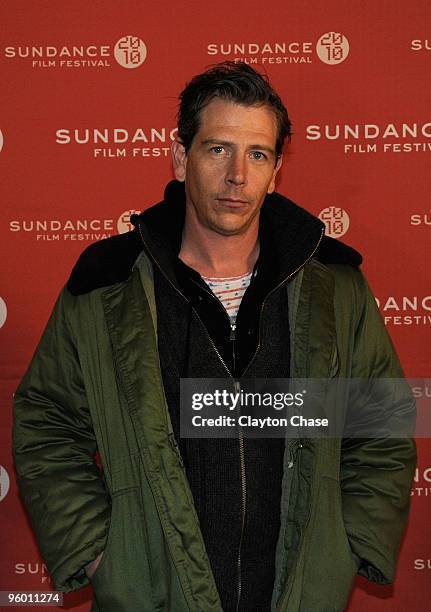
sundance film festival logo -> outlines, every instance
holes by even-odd
[[[117,223],[117,228],[119,235],[126,232],[131,231],[135,228],[130,221],[130,217],[134,214],[140,214],[141,211],[130,209],[132,210],[127,210],[122,213],[119,217]]]
[[[9,231],[32,239],[38,242],[55,242],[66,241],[70,242],[81,241],[96,241],[107,238],[115,234],[113,219],[86,218],[84,219],[68,219],[64,220],[58,219],[17,219],[9,221]]]
[[[138,159],[155,158],[165,158],[170,157],[171,146],[177,135],[177,128],[156,127],[142,128],[131,128],[117,127],[115,128],[65,128],[57,129],[55,133],[55,142],[60,145],[79,146],[86,150],[91,152],[92,157],[99,159],[115,159],[134,158]]]
[[[23,235],[36,241],[46,243],[64,241],[72,242],[79,241],[93,242],[108,238],[114,235],[118,232],[120,234],[133,230],[133,226],[130,221],[131,214],[140,214],[141,211],[131,209],[122,212],[117,219],[100,219],[96,218],[86,219],[69,219],[65,220],[53,219],[31,219],[13,220],[9,222],[9,230],[14,233]],[[6,306],[0,297],[0,324],[2,316],[6,317]],[[2,301],[4,305],[4,310],[2,310]]]
[[[51,69],[56,68],[60,69],[75,68],[111,68],[113,58],[122,68],[137,68],[143,64],[147,56],[147,49],[143,40],[135,35],[126,35],[119,39],[114,45],[95,43],[91,44],[41,45],[34,45],[4,46],[3,51],[3,57],[10,61],[19,61],[28,63],[32,68]]]
[[[376,302],[380,310],[386,325],[395,325],[414,326],[431,325],[431,295],[412,295],[408,296],[396,296],[376,297]]]
[[[254,41],[218,43],[211,42],[207,46],[207,55],[216,56],[218,60],[227,59],[248,64],[311,64],[316,57],[324,63],[330,65],[335,65],[344,61],[349,53],[349,42],[344,34],[336,32],[329,32],[321,35],[316,44],[311,40],[268,41],[260,43]]]
[[[0,328],[3,327],[6,321],[7,317],[7,307],[5,302],[3,298],[0,297]]]
[[[3,466],[0,466],[0,502],[4,500],[7,495],[9,491],[10,485],[10,481],[9,476],[6,470]]]
[[[338,238],[344,235],[348,231],[350,222],[349,216],[347,212],[341,208],[334,206],[330,206],[321,211],[318,216],[325,225],[325,234],[331,237]]]
[[[398,154],[431,153],[431,120],[422,122],[396,123],[364,123],[360,122],[348,124],[339,123],[335,124],[310,124],[306,126],[305,133],[306,141],[325,146],[341,148],[345,154]]]

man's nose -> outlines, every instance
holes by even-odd
[[[247,165],[246,160],[244,156],[240,154],[234,154],[229,161],[229,165],[227,169],[226,180],[227,183],[232,185],[239,186],[246,184],[247,180]]]

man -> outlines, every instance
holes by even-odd
[[[93,611],[285,611],[322,612],[344,610],[356,571],[382,585],[393,581],[397,554],[408,513],[410,487],[415,464],[415,447],[409,439],[248,439],[241,435],[227,439],[189,439],[180,437],[180,378],[395,378],[403,375],[372,296],[358,267],[362,257],[351,248],[324,236],[323,223],[273,190],[281,166],[283,142],[291,133],[286,109],[265,78],[246,65],[227,62],[196,76],[181,93],[178,138],[172,146],[175,181],[167,186],[164,200],[133,219],[136,230],[92,245],[81,256],[60,296],[31,365],[16,394],[14,440],[18,481],[44,558],[58,588],[67,591],[86,584],[90,575],[95,594]],[[413,410],[409,393],[400,399],[404,410]],[[98,450],[103,477],[94,458]]]

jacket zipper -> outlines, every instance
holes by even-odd
[[[241,550],[245,526],[247,489],[245,463],[244,440],[241,427],[239,427],[239,436],[240,469],[241,485],[241,529],[237,563],[238,575],[236,612],[238,612],[239,608],[243,585],[241,573]],[[265,298],[261,306],[259,313],[259,337],[256,349],[243,374],[243,376],[256,356],[261,344],[261,316],[266,303],[269,297],[301,269],[313,257],[319,246],[324,234],[324,229],[322,229],[321,235],[314,249],[307,259],[272,290],[269,293]],[[192,307],[194,312],[201,324],[212,347],[219,358],[229,377],[234,380],[234,388],[239,393],[240,385],[239,381],[235,381],[233,375],[226,364],[196,310]],[[146,247],[147,252],[151,257],[168,282],[183,299],[188,303],[190,302],[186,297],[170,280],[148,247],[143,235],[139,222],[137,225],[140,236],[143,243]],[[235,368],[235,349],[234,349],[236,329],[236,324],[230,323],[231,327],[230,340],[232,341],[233,359],[233,364]],[[200,288],[213,298],[219,302],[213,294],[200,286]],[[289,468],[296,456],[296,452],[294,456],[290,454]],[[175,444],[178,457],[180,455],[178,446]],[[302,443],[299,441],[302,448]]]
[[[244,439],[241,426],[239,428],[238,435],[239,447],[240,469],[241,514],[241,529],[238,549],[237,566],[237,595],[236,612],[238,612],[240,603],[242,588],[241,557],[241,552],[245,527],[247,504],[246,505],[247,496],[247,486],[245,462],[245,458]],[[232,343],[232,358],[233,372],[235,372],[236,364],[235,346],[236,332],[236,323],[233,323],[229,320],[231,330],[229,338]],[[193,279],[191,280],[221,306],[220,302],[213,294],[202,287]],[[234,379],[234,389],[236,393],[240,393],[240,382]],[[229,318],[224,308],[222,306],[224,314]]]
[[[241,562],[241,552],[246,520],[246,513],[247,507],[246,503],[247,497],[247,485],[245,463],[244,439],[241,426],[239,428],[239,445],[240,461],[241,491],[241,528],[237,562],[238,577],[237,588],[237,597],[236,612],[238,612],[240,603],[243,583],[242,581]],[[240,389],[240,382],[236,380],[234,385],[237,392],[239,393]]]

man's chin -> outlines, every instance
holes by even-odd
[[[243,234],[250,230],[250,227],[255,224],[258,227],[259,211],[250,211],[240,210],[225,212],[226,211],[221,212],[219,209],[218,214],[210,215],[207,219],[208,225],[210,229],[217,233],[228,237]]]
[[[227,223],[225,224],[215,224],[211,225],[211,229],[215,232],[226,237],[244,234],[250,226],[250,223],[245,224],[243,223]]]

